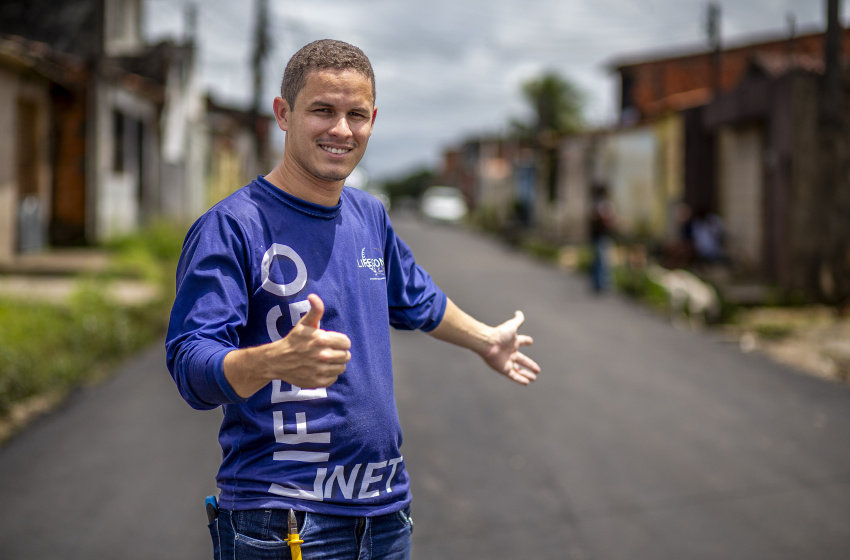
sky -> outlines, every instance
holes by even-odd
[[[361,167],[375,180],[401,176],[420,168],[439,166],[443,151],[473,137],[507,132],[511,121],[531,116],[521,93],[522,84],[552,70],[576,84],[585,95],[585,119],[595,127],[614,123],[617,113],[619,80],[609,67],[613,61],[707,48],[707,2],[703,0],[456,0],[269,0],[269,26],[274,46],[266,62],[263,90],[269,113],[287,60],[303,45],[320,38],[340,39],[360,47],[370,57],[376,76],[378,117]],[[247,109],[252,98],[251,57],[254,33],[254,1],[210,0],[145,0],[144,29],[150,41],[185,36],[185,5],[191,1],[197,4],[198,71],[205,89],[220,103]],[[799,33],[825,30],[826,0],[719,0],[721,41],[729,46],[760,37],[788,35],[792,18]],[[841,0],[842,22],[848,23],[850,0]],[[278,131],[274,143],[282,148],[283,132]]]

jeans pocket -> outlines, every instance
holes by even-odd
[[[284,540],[263,540],[254,538],[237,533],[234,540],[236,553],[236,558],[240,559],[261,560],[284,558],[289,558],[289,544]]]
[[[235,558],[241,560],[259,560],[286,559],[290,558],[289,547],[287,541],[286,527],[271,523],[271,511],[249,510],[233,513],[233,542]]]

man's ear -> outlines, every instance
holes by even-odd
[[[374,107],[371,122],[371,126],[373,127],[375,123],[377,112],[377,107]]]
[[[289,105],[286,100],[281,97],[275,97],[273,107],[274,114],[278,125],[281,130],[286,131],[288,130],[289,121],[291,112]]]

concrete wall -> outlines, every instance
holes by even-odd
[[[555,203],[556,216],[555,225],[560,236],[569,243],[578,243],[586,241],[588,236],[587,218],[588,214],[590,186],[592,181],[590,163],[594,154],[595,140],[592,136],[575,136],[562,141],[560,149],[559,184],[557,201]]]
[[[619,217],[619,229],[622,234],[639,237],[659,237],[665,232],[663,192],[659,190],[658,171],[658,143],[653,126],[641,126],[617,131],[607,135],[598,164],[602,169],[596,174],[608,187],[612,201]]]
[[[673,242],[679,239],[680,233],[680,225],[676,214],[678,206],[684,201],[685,192],[685,156],[684,151],[685,141],[684,120],[681,114],[675,113],[659,119],[654,126],[657,143],[657,176],[658,186],[653,215],[652,231],[666,242]]]
[[[733,260],[743,271],[760,272],[764,263],[765,224],[764,207],[764,173],[765,147],[764,128],[760,123],[721,127],[718,137],[719,147],[718,153],[720,214],[726,225],[727,247]]]

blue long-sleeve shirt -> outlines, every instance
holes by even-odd
[[[177,292],[166,340],[167,364],[183,398],[198,410],[223,406],[224,416],[219,437],[224,456],[217,478],[224,509],[289,508],[338,515],[378,515],[403,509],[410,501],[409,481],[400,451],[402,438],[393,391],[389,328],[432,330],[441,322],[447,300],[394,231],[381,203],[367,193],[346,187],[337,206],[323,207],[289,196],[260,177],[210,209],[188,231],[177,273]],[[230,386],[223,373],[223,359],[230,350],[268,343],[285,336],[309,309],[306,295],[316,292],[326,305],[321,328],[344,333],[352,340],[351,360],[335,384],[325,389],[303,389],[275,380],[248,399],[241,399]]]

